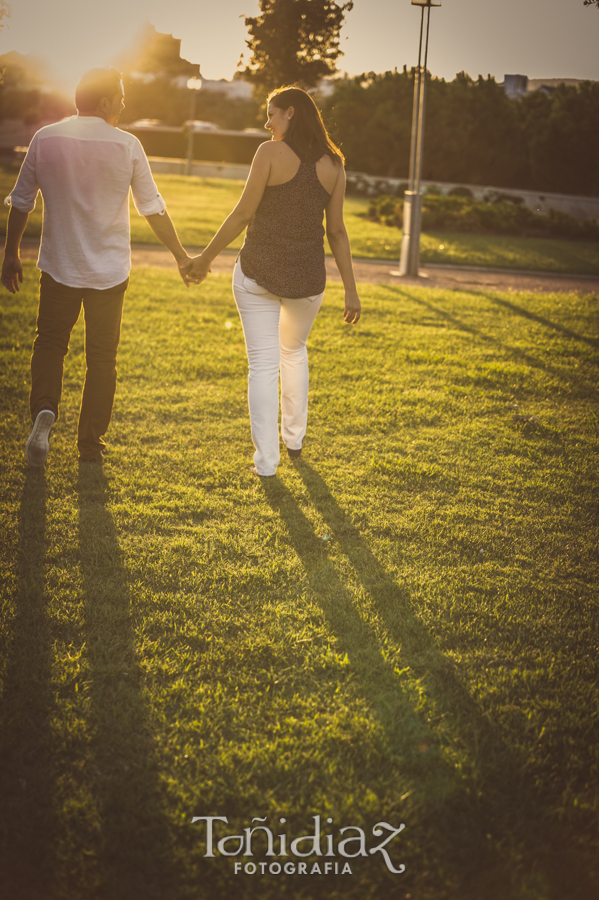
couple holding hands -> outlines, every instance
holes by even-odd
[[[326,214],[326,235],[345,288],[344,322],[355,325],[361,313],[343,215],[345,176],[343,155],[329,137],[314,100],[299,87],[280,88],[269,95],[267,128],[273,136],[257,150],[242,196],[202,254],[191,259],[181,245],[150,172],[148,161],[137,139],[115,127],[125,102],[120,74],[113,69],[95,69],[83,76],[75,94],[78,115],[42,129],[34,136],[11,196],[2,283],[14,294],[23,278],[19,255],[20,241],[39,188],[44,200],[44,225],[38,266],[41,270],[40,303],[31,366],[32,379],[30,405],[33,428],[25,449],[28,464],[41,467],[48,457],[50,431],[58,416],[64,362],[71,332],[84,305],[86,328],[86,373],[78,429],[80,462],[100,462],[105,451],[103,437],[109,425],[116,386],[116,360],[124,296],[130,268],[128,197],[130,187],[136,208],[175,258],[185,284],[199,284],[207,277],[212,261],[247,227],[246,237],[234,270],[233,291],[243,327],[249,365],[249,408],[255,455],[251,473],[261,477],[275,475],[279,459],[279,374],[281,386],[281,433],[290,458],[300,457],[307,426],[308,380],[307,338],[322,302],[326,282],[323,218]]]

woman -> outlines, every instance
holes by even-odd
[[[326,212],[326,234],[345,288],[344,322],[354,324],[359,320],[361,307],[354,279],[349,242],[343,219],[345,176],[343,155],[330,139],[313,99],[302,88],[286,87],[272,92],[268,98],[268,120],[265,127],[272,132],[272,141],[262,144],[256,153],[242,197],[205,250],[185,273],[189,281],[200,282],[205,278],[215,257],[247,227],[247,233],[234,271],[233,290],[245,336],[249,366],[249,408],[255,453],[252,473],[259,476],[274,476],[279,462],[278,403],[279,370],[281,379],[282,436],[290,458],[300,457],[307,424],[308,376],[307,338],[322,302],[325,280],[323,212]]]

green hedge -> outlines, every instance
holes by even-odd
[[[444,230],[467,233],[479,233],[533,237],[549,236],[570,239],[599,240],[599,224],[593,220],[579,221],[566,213],[550,210],[547,215],[534,213],[526,206],[501,197],[495,202],[486,202],[463,196],[437,194],[434,190],[423,197],[422,230],[426,232]],[[403,228],[403,200],[386,194],[372,199],[366,215],[372,220],[394,227]]]

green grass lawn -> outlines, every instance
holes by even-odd
[[[24,291],[2,297],[2,599],[0,723],[0,882],[10,900],[192,900],[350,898],[358,900],[595,900],[598,889],[599,677],[597,524],[599,297],[363,286],[364,318],[355,329],[342,326],[340,287],[330,286],[311,338],[310,424],[304,455],[299,462],[282,461],[276,480],[250,476],[251,456],[243,338],[226,277],[213,277],[200,289],[186,291],[174,273],[135,269],[127,297],[109,455],[104,467],[78,467],[75,440],[83,361],[83,334],[79,323],[66,364],[63,404],[44,471],[26,467],[28,364],[36,311],[36,270],[28,263]],[[192,816],[228,816],[228,825],[216,823],[216,841],[264,823],[291,841],[311,829],[318,814],[338,863],[349,862],[353,874],[234,874],[235,861],[267,863],[266,844],[254,836],[255,857],[205,856],[205,827]],[[372,831],[380,821],[405,828],[385,849],[402,874],[390,873]],[[220,849],[233,854],[240,842],[232,838]],[[367,834],[361,854],[358,826]]]
[[[559,273],[599,275],[599,249],[596,243],[539,238],[527,238],[443,233],[439,234],[423,234],[421,240],[421,264],[470,265],[545,271]],[[162,175],[155,178],[178,230],[182,243],[188,247],[205,246],[238,200],[243,188],[243,182],[224,179],[187,178],[182,176]],[[399,259],[401,238],[400,230],[367,220],[364,215],[369,203],[363,198],[347,197],[345,218],[354,256],[368,258]],[[133,242],[154,244],[159,243],[146,223],[136,212],[131,204],[131,236]],[[36,207],[25,232],[29,237],[41,234],[41,200]],[[3,196],[11,190],[16,176],[15,172],[0,169],[0,190]],[[241,247],[243,239],[241,235],[230,247]]]

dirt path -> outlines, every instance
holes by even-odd
[[[391,274],[392,269],[397,269],[397,262],[359,259],[353,262],[358,282],[419,285],[434,288],[476,290],[492,289],[506,291],[538,291],[552,293],[573,291],[599,294],[599,276],[562,275],[450,266],[424,266],[421,270],[422,278],[399,278]],[[174,264],[171,256],[164,248],[137,244],[132,247],[132,265],[171,268]],[[237,251],[225,251],[213,262],[212,271],[216,274],[232,274]],[[22,255],[23,259],[37,259],[37,241],[23,241]],[[326,258],[327,277],[331,281],[341,281],[333,260]]]
[[[398,268],[398,264],[391,261],[374,261],[359,259],[354,261],[354,268],[357,280],[363,282],[391,284],[417,284],[438,288],[459,288],[481,290],[487,289],[527,291],[599,293],[599,277],[570,276],[455,267],[451,266],[425,266],[420,270],[425,277],[417,278],[399,278],[391,274],[391,270]],[[132,251],[134,265],[172,266],[172,259],[167,251],[135,245]],[[213,273],[232,274],[237,253],[225,251],[215,260],[212,267]],[[340,282],[340,276],[333,260],[326,257],[327,279]]]

